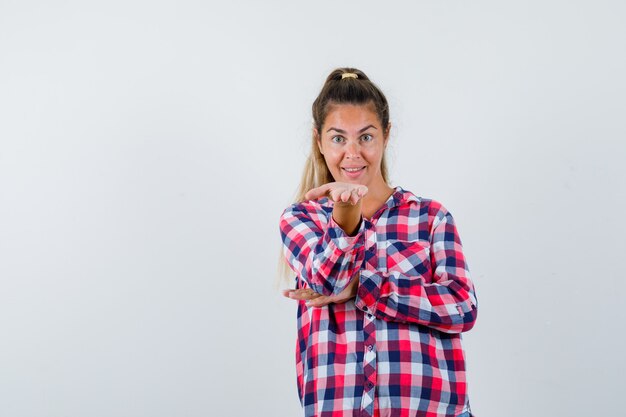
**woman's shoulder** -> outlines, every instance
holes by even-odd
[[[427,207],[431,210],[435,211],[439,211],[443,210],[447,211],[443,204],[440,201],[433,198],[414,193],[400,186],[397,186],[393,195],[395,199],[400,202],[417,203],[421,207]]]
[[[441,218],[449,214],[449,211],[440,200],[419,194],[414,193],[398,185],[394,194],[394,198],[396,198],[402,203],[415,204],[417,208],[419,208],[420,213],[427,213],[430,218],[431,216]]]

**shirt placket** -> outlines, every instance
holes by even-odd
[[[365,312],[363,325],[364,341],[363,378],[363,394],[361,404],[361,417],[369,417],[373,416],[376,386],[377,353],[376,350],[376,325],[374,315],[369,312]],[[366,253],[366,263],[365,268],[375,270],[377,266],[378,250],[377,237],[375,231],[375,225],[366,220],[365,229]]]

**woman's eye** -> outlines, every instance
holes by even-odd
[[[332,138],[331,141],[335,143],[339,143],[343,142],[343,137],[339,136],[336,136]]]
[[[369,134],[367,134],[362,136],[362,140],[365,142],[369,142],[369,141],[373,140],[373,136]]]

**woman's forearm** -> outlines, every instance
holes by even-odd
[[[361,218],[361,199],[358,203],[353,205],[349,203],[335,202],[332,215],[334,220],[344,231],[347,235],[351,236],[355,235],[360,226]]]

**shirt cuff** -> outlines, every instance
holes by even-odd
[[[339,249],[344,252],[352,250],[358,243],[362,243],[362,238],[365,228],[363,219],[361,217],[359,228],[354,236],[349,236],[335,221],[331,213],[328,224],[328,234],[333,244]]]
[[[381,276],[380,276],[374,272],[366,270],[361,270],[359,276],[359,284],[355,301],[356,307],[370,314],[375,314],[377,305],[380,295],[380,288],[382,280]]]

